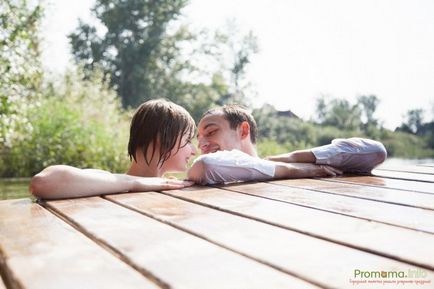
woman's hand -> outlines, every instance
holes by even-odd
[[[135,177],[134,184],[130,191],[155,191],[166,190],[181,189],[185,187],[192,186],[194,183],[190,181],[180,180],[171,178],[149,177]]]

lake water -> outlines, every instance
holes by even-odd
[[[0,199],[2,200],[9,199],[26,198],[30,198],[32,197],[28,189],[30,178],[15,178],[11,179],[0,179]]]
[[[24,178],[2,179],[0,177],[0,200],[10,199],[25,198],[30,198],[34,199],[29,192],[28,189],[30,178]],[[434,159],[407,159],[391,158],[386,160],[385,164],[396,165],[404,165],[425,164],[429,164],[434,166]]]

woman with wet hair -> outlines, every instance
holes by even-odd
[[[92,169],[81,169],[65,165],[55,165],[46,168],[31,179],[30,190],[35,197],[47,199],[81,197],[88,196],[133,191],[143,191],[177,189],[192,185],[191,182],[165,178],[164,173],[185,171],[191,156],[195,155],[196,150],[191,141],[194,136],[195,124],[189,113],[182,107],[174,103],[161,99],[146,101],[136,111],[131,122],[128,152],[132,163],[126,174],[114,174],[107,171]]]

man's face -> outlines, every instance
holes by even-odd
[[[241,150],[241,140],[238,131],[231,129],[228,121],[224,118],[222,114],[209,114],[201,119],[198,126],[198,145],[203,155],[204,154],[215,152],[221,150],[228,150],[237,149]]]

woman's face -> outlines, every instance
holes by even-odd
[[[190,158],[196,154],[196,147],[192,144],[189,136],[186,133],[178,142],[176,146],[173,148],[172,153],[169,159],[165,162],[163,166],[165,167],[166,172],[176,172],[185,171],[189,162]],[[180,143],[180,149],[177,148]]]

